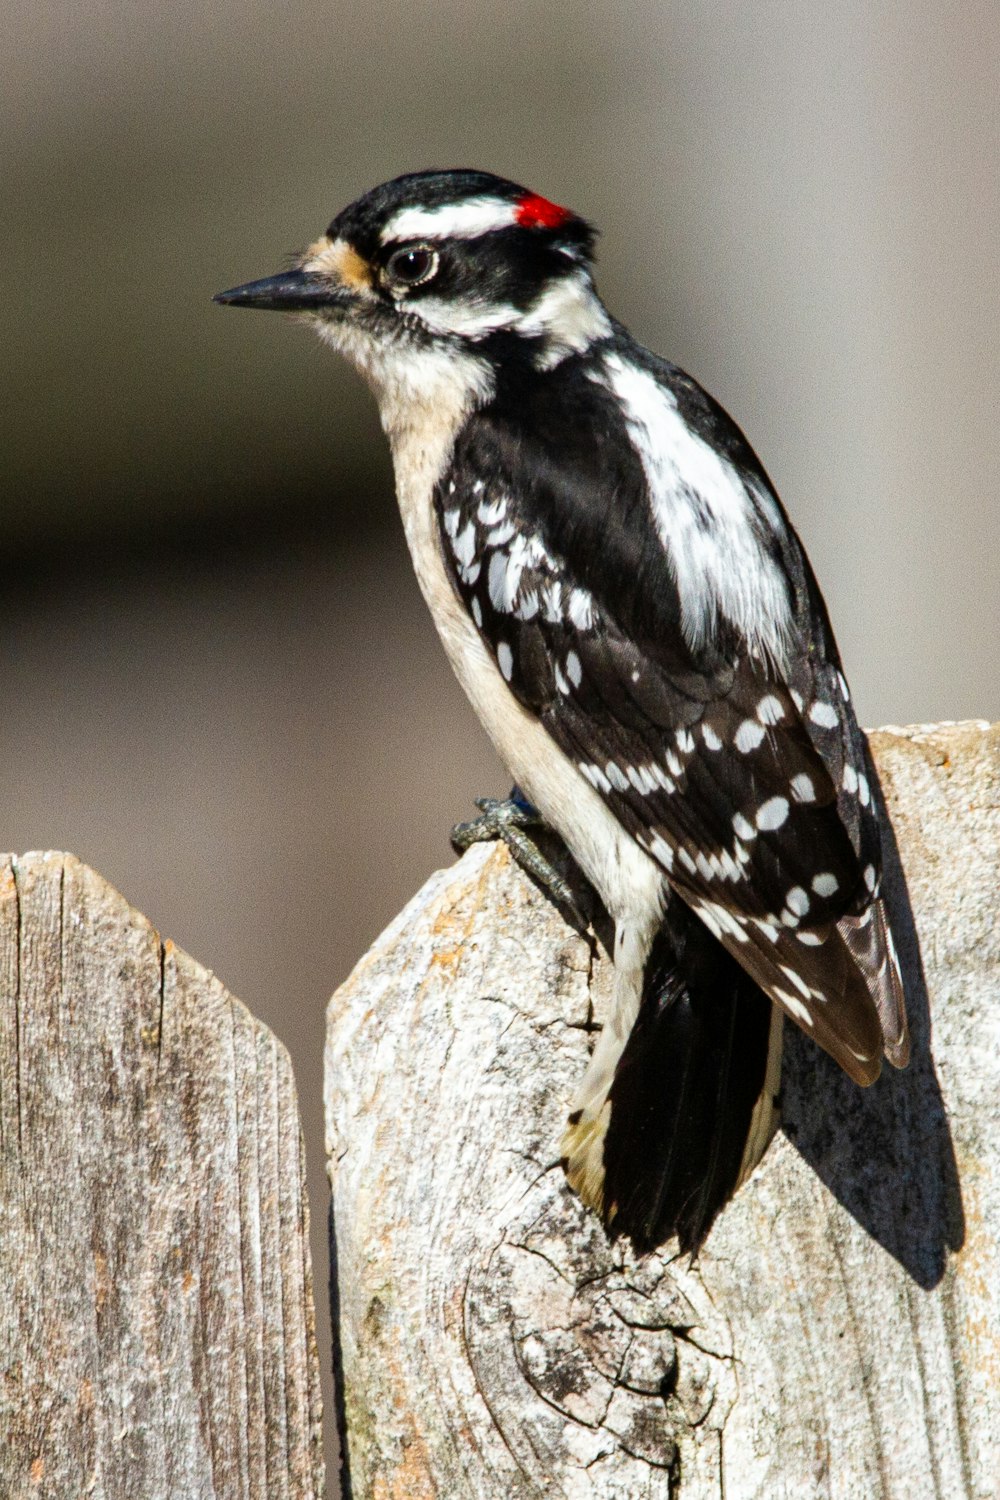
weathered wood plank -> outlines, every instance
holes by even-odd
[[[319,1388],[303,1176],[303,1149],[293,1077],[285,1049],[212,975],[167,942],[104,881],[69,855],[33,854],[0,859],[0,1495],[68,1500],[177,1500],[310,1500],[323,1492]]]
[[[606,995],[607,959],[565,925],[501,851],[478,848],[428,882],[334,997],[328,1015],[327,1114],[335,1213],[345,1436],[355,1500],[443,1496],[679,1497],[986,1500],[1000,1491],[1000,727],[961,725],[875,734],[873,747],[891,808],[923,960],[908,926],[900,876],[890,879],[916,1043],[911,1068],[859,1091],[801,1033],[786,1027],[783,1127],[759,1169],[719,1220],[696,1266],[658,1254],[638,1262],[604,1235],[566,1190],[556,1161],[562,1116],[586,1058],[589,1022]]]

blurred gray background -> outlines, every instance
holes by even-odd
[[[755,3],[486,3],[261,4],[258,0],[15,1],[6,7],[0,96],[4,317],[0,655],[3,848],[66,847],[95,866],[171,937],[212,968],[287,1042],[295,1061],[307,1127],[317,1289],[325,1300],[325,1206],[320,1099],[323,1006],[333,987],[432,868],[450,859],[448,827],[506,780],[446,669],[411,579],[394,515],[389,467],[372,405],[356,379],[299,327],[210,305],[213,291],[280,269],[357,193],[397,172],[434,165],[488,167],[576,208],[601,226],[599,282],[612,308],[642,339],[697,374],[747,430],[802,533],[825,591],[864,722],[1000,716],[1000,665],[993,635],[998,603],[998,13],[994,3]]]

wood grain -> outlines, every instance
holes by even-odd
[[[718,1221],[696,1265],[663,1253],[638,1260],[606,1237],[566,1189],[557,1161],[560,1125],[607,996],[608,962],[594,940],[571,931],[501,850],[478,847],[428,882],[331,1000],[326,1077],[345,1450],[354,1500],[430,1500],[433,1496],[730,1499],[984,1500],[1000,1492],[1000,728],[971,724],[878,732],[872,740],[905,874],[890,860],[889,896],[907,982],[914,1041],[913,1064],[862,1092],[799,1032],[786,1026],[783,1126],[759,1169]]]
[[[212,975],[167,942],[104,881],[69,855],[33,854],[0,862],[0,1495],[58,1500],[197,1500],[305,1500],[323,1493],[319,1388],[303,1177],[303,1148],[291,1065],[283,1048]]]

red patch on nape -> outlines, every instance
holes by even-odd
[[[550,201],[539,195],[528,193],[517,202],[515,213],[515,220],[518,225],[529,228],[554,229],[561,227],[572,217],[571,211]]]

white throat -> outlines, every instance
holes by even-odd
[[[398,474],[402,448],[434,448],[439,456],[438,472],[451,445],[462,422],[473,409],[489,399],[493,389],[493,375],[486,359],[453,345],[419,344],[405,336],[391,341],[350,325],[317,320],[319,336],[354,364],[370,386],[378,404],[381,421],[392,448]]]

